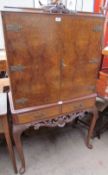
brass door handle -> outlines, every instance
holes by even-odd
[[[64,62],[64,59],[61,59],[61,67],[63,68],[67,66]]]
[[[14,66],[10,66],[10,71],[13,72],[23,72],[26,67],[27,66],[19,65],[12,65]]]

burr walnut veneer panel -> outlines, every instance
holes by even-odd
[[[2,12],[5,34],[6,42],[6,46],[9,69],[9,73],[11,82],[12,95],[15,109],[20,109],[34,106],[43,105],[54,103],[61,101],[69,100],[75,98],[91,94],[96,93],[96,82],[97,74],[99,67],[101,56],[101,48],[102,34],[104,19],[102,16],[78,14],[76,15],[50,14],[44,13],[22,12]]]

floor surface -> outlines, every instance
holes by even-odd
[[[26,170],[25,175],[108,175],[108,131],[104,132],[101,136],[100,140],[96,138],[93,141],[94,149],[90,150],[86,147],[84,142],[85,134],[86,136],[85,130],[80,127],[74,128],[71,127],[73,126],[67,126],[63,128],[47,129],[43,129],[43,128],[36,132],[29,135],[27,134],[22,138],[23,142],[24,151],[26,162]],[[7,150],[6,146],[2,144],[0,146],[0,175],[14,175],[14,174]],[[19,169],[20,164],[19,163],[18,156],[17,159],[17,163]],[[16,154],[16,149],[15,152]]]

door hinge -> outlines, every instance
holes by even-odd
[[[10,71],[13,72],[20,72],[24,71],[24,70],[26,67],[22,65],[16,65],[14,66],[10,66]]]
[[[29,100],[26,98],[22,98],[15,100],[15,103],[18,104],[23,104],[27,102]]]
[[[19,32],[22,28],[23,27],[19,24],[7,24],[6,27],[7,31]]]
[[[98,64],[100,60],[99,58],[93,58],[95,59],[90,59],[89,62],[91,64]]]
[[[102,32],[103,30],[103,26],[99,25],[95,25],[93,28],[93,32]]]
[[[94,85],[89,85],[91,86],[86,86],[86,89],[89,90],[93,91],[94,93],[96,90],[96,86]]]

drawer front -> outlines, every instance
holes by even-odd
[[[81,110],[90,108],[94,106],[95,104],[96,98],[91,99],[83,100],[79,101],[66,104],[63,104],[62,109],[62,113],[66,113],[70,112],[79,111]]]
[[[37,121],[45,119],[48,119],[52,117],[52,116],[56,116],[60,114],[60,108],[61,107],[58,106],[54,107],[43,109],[30,112],[28,112],[20,114],[14,115],[13,118],[14,123],[18,124],[22,124],[32,122],[37,120]]]

